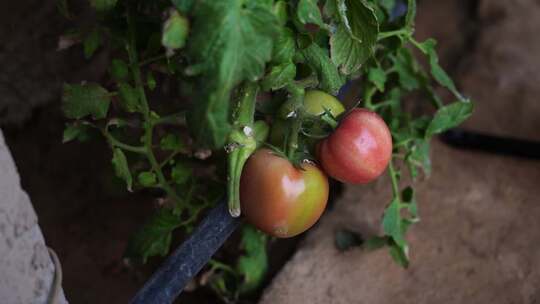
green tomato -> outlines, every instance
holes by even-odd
[[[341,113],[345,112],[345,108],[339,100],[333,96],[322,91],[316,90],[309,90],[311,91],[306,91],[304,99],[304,110],[308,113],[315,116],[322,115],[327,109],[335,117],[339,116]]]

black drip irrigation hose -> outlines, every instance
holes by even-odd
[[[186,285],[206,264],[214,254],[237,228],[241,223],[240,219],[231,217],[224,199],[217,206],[212,209],[190,236],[187,240],[170,255],[160,267],[137,293],[130,303],[134,304],[163,303],[172,303],[181,292]]]

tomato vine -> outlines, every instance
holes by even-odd
[[[473,112],[472,103],[460,93],[452,80],[439,64],[435,40],[417,41],[414,37],[416,1],[380,0],[134,0],[89,0],[90,7],[96,12],[95,22],[69,33],[63,38],[81,42],[86,58],[105,51],[112,56],[107,77],[99,83],[65,84],[63,98],[63,109],[69,121],[64,133],[64,141],[88,140],[96,129],[111,146],[113,167],[117,176],[125,182],[129,191],[149,188],[157,191],[161,207],[131,240],[126,255],[145,259],[168,253],[174,231],[188,232],[194,227],[201,212],[216,203],[227,192],[231,216],[240,216],[240,179],[245,162],[261,146],[270,147],[296,164],[305,159],[316,159],[315,150],[318,140],[334,131],[341,117],[327,108],[321,113],[311,113],[305,102],[305,95],[316,90],[335,97],[347,82],[359,86],[362,92],[355,105],[346,104],[349,109],[360,106],[375,112],[383,118],[391,133],[393,144],[392,157],[388,169],[393,197],[382,218],[382,236],[367,240],[367,247],[389,246],[391,255],[402,265],[408,265],[408,246],[405,236],[408,227],[419,220],[412,184],[403,188],[402,176],[407,170],[413,181],[423,172],[428,176],[431,170],[429,146],[433,136],[460,124]],[[247,271],[266,260],[265,250],[266,238],[254,229],[245,228],[242,245],[246,253],[235,268],[213,261],[211,271],[220,272],[212,286],[221,293],[234,298],[254,288],[263,276],[249,277]],[[64,16],[75,19],[81,12],[70,11],[68,0],[60,0],[59,7]],[[222,278],[232,271],[239,287],[231,294]],[[456,101],[449,103],[438,96],[436,87],[443,87],[453,94]],[[411,113],[404,104],[406,99],[421,105],[422,113]],[[427,58],[427,67],[417,61],[413,49]]]

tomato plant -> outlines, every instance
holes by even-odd
[[[392,138],[389,130],[383,119],[375,113],[368,110],[358,108],[353,110],[344,117],[335,131],[327,138],[322,141],[318,147],[318,157],[324,170],[331,176],[340,181],[355,184],[364,184],[372,181],[381,175],[387,167],[392,155]]]
[[[328,181],[324,173],[315,165],[311,163],[303,163],[299,168],[295,168],[289,160],[274,154],[271,150],[261,149],[251,156],[244,169],[241,179],[241,200],[242,212],[250,223],[264,232],[277,237],[290,237],[298,235],[311,227],[323,213],[328,199],[329,189]]]
[[[403,1],[373,0],[132,0],[88,0],[96,18],[61,38],[76,47],[78,41],[86,59],[105,51],[111,58],[108,75],[101,81],[64,85],[63,110],[68,121],[63,141],[84,140],[97,131],[111,145],[113,170],[131,192],[151,188],[160,208],[130,241],[125,255],[145,261],[151,256],[168,254],[174,231],[190,232],[203,212],[226,194],[231,216],[241,216],[241,190],[245,198],[245,214],[248,218],[261,216],[250,208],[260,202],[268,211],[268,223],[257,226],[270,233],[276,233],[269,223],[278,218],[278,208],[290,200],[276,199],[271,206],[269,197],[279,198],[279,191],[267,193],[256,202],[254,192],[241,177],[247,162],[246,176],[288,176],[302,181],[322,175],[317,168],[303,163],[314,158],[315,144],[321,140],[321,160],[328,173],[344,181],[365,182],[381,174],[387,162],[393,198],[384,213],[382,221],[383,235],[373,240],[388,247],[395,260],[406,267],[409,249],[405,236],[408,227],[419,220],[413,186],[399,179],[407,170],[414,181],[422,169],[428,176],[431,169],[429,146],[431,137],[463,122],[472,112],[472,103],[460,93],[451,79],[439,64],[435,40],[418,41],[414,36],[415,0],[408,0],[404,11]],[[265,237],[251,229],[244,229],[242,248],[244,253],[233,268],[214,260],[210,268],[218,273],[228,273],[238,281],[232,295],[219,275],[213,286],[219,293],[233,298],[256,287],[265,273],[249,273],[250,269],[265,269]],[[382,131],[380,119],[362,110],[353,110],[333,132],[343,107],[335,97],[347,82],[354,81],[362,89],[354,105],[378,113],[388,125],[393,144],[391,150],[387,131]],[[361,138],[350,130],[366,130],[379,145],[374,153],[363,153],[364,145],[352,146],[351,141]],[[309,207],[296,200],[289,216],[314,215],[322,209],[323,190],[313,198],[317,211],[295,210]],[[279,165],[283,171],[251,172],[251,164],[260,158]],[[423,113],[408,113],[401,102],[415,93],[412,102],[423,104]],[[84,14],[70,10],[69,0],[59,0],[62,13],[73,20]],[[263,146],[274,146],[287,160],[256,151]],[[456,100],[442,100],[437,94],[436,86],[447,88]],[[289,235],[299,233],[312,220],[299,220],[298,227],[286,228]],[[412,51],[413,47],[427,58],[427,67],[418,63]],[[343,156],[346,149],[356,149],[356,156]],[[354,171],[344,168],[349,161],[354,162]],[[370,117],[357,124],[355,116]],[[269,128],[273,130],[270,140],[266,139]],[[291,163],[304,168],[299,172]],[[254,152],[254,161],[247,161]],[[286,218],[293,225],[297,220]]]

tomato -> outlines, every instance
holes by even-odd
[[[344,107],[338,99],[331,95],[319,90],[310,90],[305,92],[304,101],[304,110],[309,114],[316,116],[322,115],[327,109],[335,118],[345,111]],[[282,145],[285,136],[288,130],[288,126],[286,120],[277,118],[273,123],[269,142],[278,147]],[[286,104],[282,107],[286,109],[290,105]],[[287,110],[282,109],[282,112],[287,112]]]
[[[264,232],[273,236],[284,238],[295,236],[305,231],[315,224],[322,214],[327,203],[329,191],[328,178],[315,164],[307,163],[302,164],[300,169],[294,167],[290,161],[277,155],[269,149],[260,149],[251,156],[243,169],[240,186],[240,194],[241,210],[248,222]]]
[[[372,181],[381,175],[387,167],[392,155],[392,141],[391,134],[386,124],[382,118],[375,113],[365,109],[354,109],[348,115],[343,118],[334,132],[320,143],[317,148],[317,156],[323,168],[327,174],[340,181],[355,184],[363,184]]]
[[[345,108],[339,100],[333,96],[326,93],[322,91],[316,90],[309,90],[311,91],[306,91],[304,99],[304,108],[307,113],[314,115],[320,115],[324,113],[326,108],[330,113],[336,117],[345,111]]]

